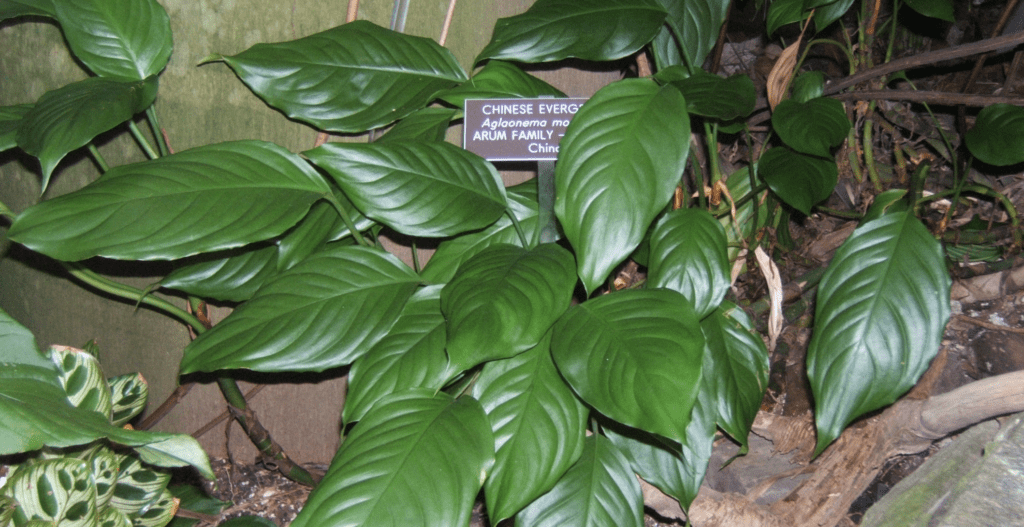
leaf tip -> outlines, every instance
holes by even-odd
[[[223,61],[226,59],[220,53],[214,53],[202,59],[197,65],[202,65],[214,62]]]

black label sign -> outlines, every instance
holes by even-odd
[[[582,98],[557,99],[553,98],[534,99],[481,99],[465,101],[464,137],[464,148],[491,161],[553,161],[557,159],[559,144],[571,119],[588,99]]]

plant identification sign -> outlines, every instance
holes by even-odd
[[[588,99],[582,98],[539,98],[535,99],[470,99],[465,101],[464,138],[464,148],[490,161],[556,161],[559,149],[559,144],[571,119]]]

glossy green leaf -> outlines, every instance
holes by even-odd
[[[547,96],[558,98],[567,97],[564,93],[542,80],[527,73],[512,63],[496,60],[491,60],[485,66],[465,83],[440,93],[437,97],[449,104],[463,108],[465,99],[495,99],[518,98],[535,98]]]
[[[141,374],[135,373],[122,375],[107,380],[110,387],[112,399],[111,421],[114,426],[121,426],[140,414],[145,409],[148,399],[148,384]]]
[[[357,207],[369,217],[407,235],[436,237],[452,235],[488,226],[504,213],[508,201],[498,171],[483,158],[448,143],[419,141],[415,142],[353,143],[329,143],[304,153],[316,164],[328,172]]]
[[[638,482],[627,461],[608,439],[599,435],[593,435],[586,438],[582,454],[575,464],[564,474],[551,491],[537,499],[516,516],[515,525],[519,527],[560,527],[576,525],[639,527],[643,525],[643,500]]]
[[[766,182],[773,192],[787,204],[806,214],[810,214],[812,207],[830,196],[838,180],[838,168],[834,160],[801,154],[786,147],[774,147],[760,157],[758,164],[758,174]]]
[[[180,500],[180,509],[204,514],[217,515],[233,504],[229,501],[223,501],[210,496],[194,484],[171,484],[167,489]],[[185,518],[178,515],[168,526],[173,527],[193,527],[199,520]]]
[[[798,102],[792,99],[784,100],[777,105],[772,116],[772,126],[785,144],[797,152],[822,157],[830,157],[832,149],[840,145],[847,137],[851,126],[841,101],[829,98],[817,98],[804,102]]]
[[[198,297],[231,302],[242,302],[250,299],[261,286],[277,274],[277,257],[279,249],[274,243],[260,242],[244,248],[202,255],[169,273],[160,283],[162,287],[178,290]]]
[[[223,321],[201,335],[186,348],[181,366],[181,373],[243,368],[259,371],[319,371],[348,364],[363,354],[388,331],[399,315],[404,304],[415,290],[420,278],[394,256],[374,249],[351,246],[327,248],[279,275],[262,287],[251,300],[243,304]]]
[[[141,81],[94,77],[70,84],[44,94],[22,118],[16,134],[17,144],[26,152],[38,158],[42,168],[42,189],[46,189],[51,176],[58,163],[70,152],[86,145],[96,136],[126,121],[152,104],[156,96],[156,77]]]
[[[77,191],[48,200],[29,208],[16,218],[8,234],[11,239],[56,259],[71,261],[97,256],[124,259],[175,259],[199,253],[231,248],[277,236],[298,222],[314,202],[330,194],[330,188],[314,169],[297,156],[274,144],[257,141],[239,141],[199,147],[154,160],[113,168],[98,180]]]
[[[936,18],[949,22],[954,22],[954,9],[952,0],[907,0],[906,5],[921,14],[929,17]]]
[[[20,104],[22,105],[0,106],[0,152],[13,148],[17,146],[16,135],[23,118],[34,106],[30,104]]]
[[[747,438],[752,424],[768,386],[769,363],[767,347],[755,330],[752,322],[744,311],[730,302],[726,302],[709,316],[701,320],[701,328],[706,340],[707,348],[704,364],[704,382],[710,395],[712,419],[743,447],[747,447]]]
[[[1006,104],[994,104],[983,109],[979,112],[973,128],[966,133],[965,140],[970,152],[981,161],[998,166],[1016,164],[1024,161],[1024,108]]]
[[[905,198],[908,189],[891,189],[880,193],[875,196],[870,206],[861,219],[861,223],[866,223],[891,212],[905,211],[908,207]]]
[[[52,0],[0,0],[0,21],[23,16],[38,16],[54,18],[56,16],[55,9]]]
[[[791,93],[791,100],[799,104],[808,102],[823,97],[824,77],[823,72],[817,71],[809,71],[800,74],[793,80],[790,87]]]
[[[52,0],[61,28],[74,55],[92,71],[102,77],[113,77],[141,80],[160,73],[169,61],[172,49],[172,38],[169,18],[163,7],[155,0]]]
[[[449,370],[448,359],[445,349],[445,321],[440,308],[440,284],[417,291],[406,303],[400,316],[386,336],[372,346],[368,352],[353,363],[348,373],[348,386],[342,416],[343,423],[351,423],[361,420],[374,403],[393,393],[411,388],[427,388],[439,391],[454,373]]]
[[[680,293],[688,300],[700,319],[718,307],[730,287],[730,264],[726,250],[727,240],[725,230],[716,218],[703,209],[678,209],[667,214],[657,223],[651,235],[647,287],[671,289]]]
[[[0,363],[8,363],[24,365],[47,370],[51,373],[55,373],[54,365],[47,357],[40,353],[35,339],[31,332],[11,317],[0,308]]]
[[[95,412],[109,419],[112,407],[111,392],[98,360],[94,357],[79,349],[62,346],[50,347],[51,359],[57,367],[57,374],[71,404],[81,409]]]
[[[683,94],[687,104],[687,110],[691,114],[714,118],[725,121],[747,116],[753,111],[756,99],[753,83],[748,75],[738,74],[725,78],[698,69],[686,79],[672,82],[675,87]]]
[[[659,63],[660,69],[670,65],[692,64],[697,69],[703,65],[707,56],[713,48],[729,8],[730,1],[724,0],[657,0],[667,12],[666,26],[662,28],[655,40],[653,48],[662,59]]]
[[[35,519],[54,522],[62,527],[91,527],[95,524],[97,516],[96,501],[96,489],[91,476],[89,465],[84,461],[73,458],[56,458],[19,466],[10,477],[4,488],[5,493],[16,498],[20,509],[19,514],[31,520]]]
[[[569,306],[576,283],[573,258],[567,250],[555,244],[543,244],[531,250],[511,245],[495,245],[482,251],[464,263],[455,277],[441,291],[441,308],[447,322],[447,352],[451,363],[457,370],[463,370],[485,361],[510,357],[535,346],[558,318]]]
[[[421,273],[424,280],[434,283],[446,283],[452,279],[462,263],[488,247],[498,244],[519,244],[519,237],[512,222],[505,213],[495,223],[483,230],[462,235],[442,242]],[[510,211],[514,214],[525,232],[534,232],[537,227],[538,218],[537,185],[536,180],[531,180],[507,189],[507,193]]]
[[[587,291],[592,292],[603,283],[610,272],[638,246],[653,219],[669,201],[682,173],[689,148],[689,122],[684,99],[678,90],[670,86],[660,86],[647,79],[625,79],[602,88],[579,111],[571,122],[562,141],[559,161],[556,167],[556,193],[555,212],[576,254],[578,272]]]
[[[477,57],[476,63],[487,59],[504,59],[530,63],[553,61],[574,57],[585,60],[600,61],[614,60],[633,54],[653,39],[665,21],[666,13],[656,0],[592,0],[584,3],[574,0],[538,0],[523,14],[497,20],[490,42]]]
[[[293,118],[327,131],[356,133],[386,125],[423,107],[441,90],[468,79],[451,52],[429,39],[406,35],[377,26],[367,21],[358,20],[316,34],[288,42],[256,45],[236,55],[224,57],[217,55],[210,58],[224,60],[249,88],[269,104]]]
[[[910,212],[888,214],[858,227],[839,249],[819,285],[814,333],[809,346],[807,360],[808,376],[815,400],[818,441],[815,454],[819,453],[838,436],[844,427],[860,415],[890,404],[916,383],[937,351],[950,312],[949,299],[951,280],[946,270],[941,245]]]
[[[522,508],[553,487],[556,482],[582,454],[585,427],[588,411],[561,378],[550,356],[550,332],[535,348],[511,358],[487,363],[474,385],[474,394],[487,413],[495,438],[496,462],[484,486],[488,515],[492,525],[514,515]]]
[[[444,140],[448,129],[457,112],[452,109],[445,108],[427,107],[416,111],[401,120],[393,126],[375,142],[404,141],[423,141],[438,142]]]
[[[804,8],[805,0],[777,0],[770,3],[766,15],[767,36],[772,37],[778,29],[785,25],[803,20],[805,10]]]
[[[854,4],[855,0],[837,0],[819,6],[815,8],[813,22],[816,31],[820,32],[824,30],[831,24],[843,16],[849,9]]]
[[[135,517],[143,513],[148,506],[161,497],[170,479],[170,472],[164,471],[158,471],[145,466],[135,457],[119,455],[118,473],[110,505],[131,517]]]
[[[474,500],[494,460],[494,439],[484,411],[475,399],[463,396],[457,400],[443,393],[434,395],[432,390],[418,389],[396,394],[374,406],[348,435],[319,486],[312,492],[305,506],[290,527],[318,527],[326,525],[410,525],[455,526],[468,524]]]
[[[675,291],[660,289],[622,291],[588,300],[569,311],[553,326],[552,354],[562,375],[584,401],[605,415],[624,424],[680,441],[684,438],[690,412],[698,394],[705,342],[696,315],[683,296]]]

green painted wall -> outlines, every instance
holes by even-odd
[[[273,141],[295,152],[312,147],[317,132],[290,120],[264,104],[245,87],[224,63],[197,65],[211,53],[235,54],[258,42],[287,41],[343,24],[348,0],[310,2],[270,0],[161,0],[171,18],[175,53],[162,77],[156,110],[175,150],[223,141],[249,138]],[[80,346],[90,339],[98,339],[107,375],[139,370],[151,382],[150,410],[175,389],[181,351],[190,339],[182,325],[152,311],[103,298],[70,281],[57,264],[0,241],[0,307],[33,331],[41,346],[60,344]],[[345,384],[337,371],[334,376],[294,377],[269,387],[252,400],[264,424],[292,456],[299,461],[329,461],[337,445],[337,428]],[[0,105],[31,103],[47,91],[87,76],[69,55],[57,26],[42,19],[0,22]],[[485,45],[497,18],[524,12],[532,0],[461,0],[457,5],[447,44],[468,71],[475,54]],[[17,151],[0,153],[0,201],[19,212],[38,200],[40,189],[37,161]],[[190,433],[223,411],[224,403],[213,384],[198,385],[157,428]],[[538,74],[570,94],[585,96],[619,76],[617,71],[584,73],[569,69],[542,68]],[[100,175],[90,158],[74,152],[60,165],[45,198],[81,188]],[[406,33],[438,39],[449,0],[411,0]],[[157,280],[163,271],[159,266],[103,262],[96,270],[141,287]],[[145,159],[128,134],[111,134],[100,142],[99,149],[112,166]],[[358,16],[387,27],[394,0],[362,0]],[[221,426],[201,439],[212,455],[224,455],[226,442]],[[242,460],[249,460],[255,452],[236,429],[230,440],[231,451]],[[532,175],[529,171],[506,172],[506,180],[514,183]],[[219,308],[216,316],[223,317],[228,310]]]

